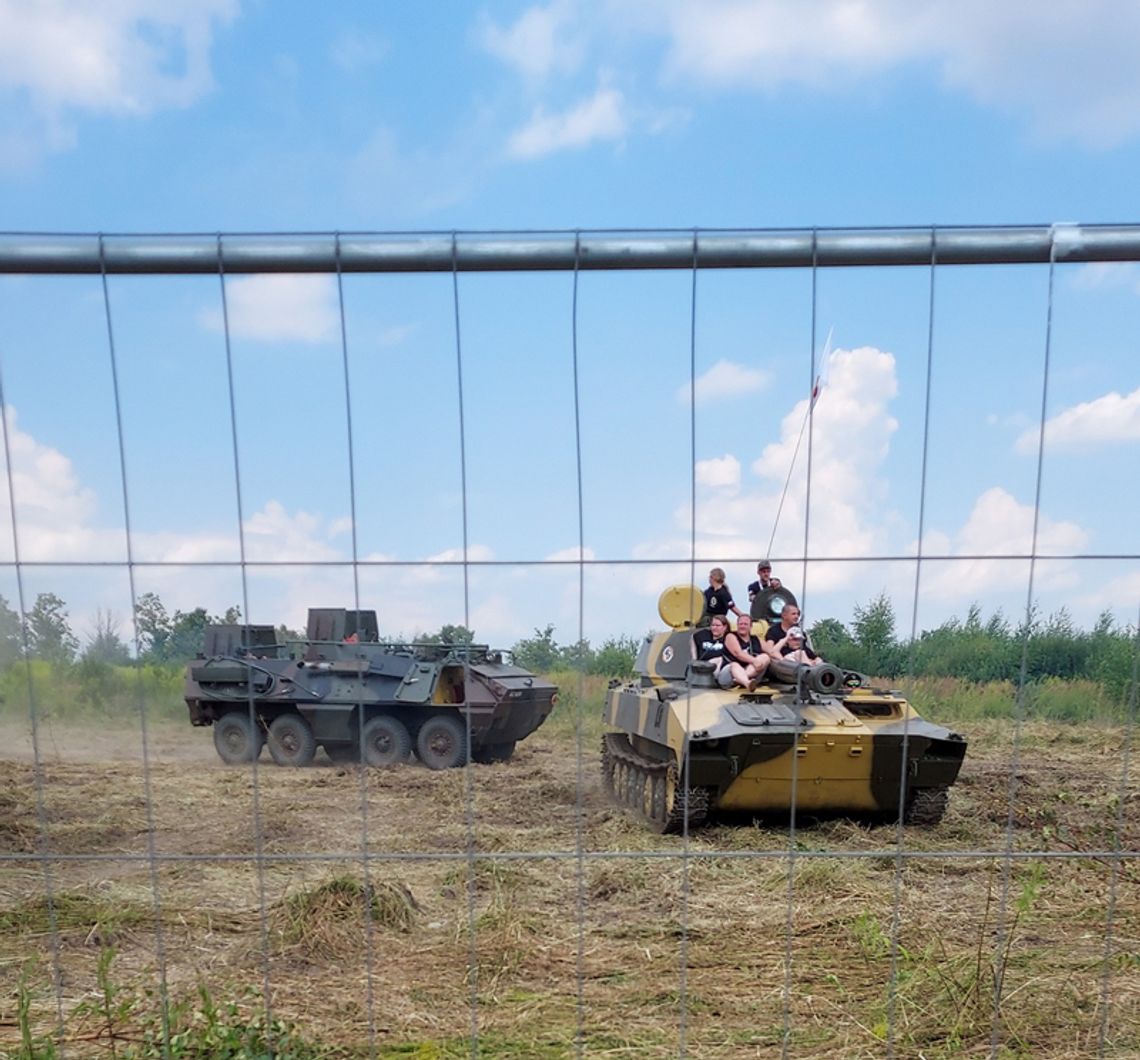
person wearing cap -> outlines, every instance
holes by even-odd
[[[757,568],[758,580],[749,584],[747,588],[750,603],[760,592],[771,588],[771,574],[772,568],[769,560],[763,559],[758,563]]]
[[[772,576],[771,560],[763,559],[757,566],[758,580],[748,585],[751,618],[755,621],[762,621],[769,625],[776,623],[779,619],[783,609],[789,604],[796,604],[797,600],[793,593],[783,587],[780,579]]]
[[[765,653],[773,659],[787,659],[793,662],[814,666],[820,665],[824,662],[811,646],[809,638],[800,625],[801,614],[797,605],[789,604],[782,611],[779,623],[772,624],[762,646]]]

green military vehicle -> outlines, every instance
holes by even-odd
[[[508,654],[484,646],[379,642],[375,612],[317,607],[309,610],[307,636],[304,641],[280,641],[271,625],[211,625],[206,628],[203,653],[187,667],[183,692],[193,726],[212,726],[216,751],[230,764],[254,761],[267,743],[274,763],[290,766],[307,766],[321,746],[333,761],[388,767],[408,761],[412,752],[430,769],[462,767],[469,759],[483,763],[509,760],[518,741],[535,731],[552,711],[558,689],[552,684],[511,663]]]
[[[752,690],[719,688],[710,662],[695,662],[689,647],[703,600],[695,586],[675,586],[663,592],[658,609],[670,630],[647,636],[635,664],[636,680],[612,683],[605,700],[604,721],[612,731],[603,736],[602,779],[609,794],[660,833],[698,827],[716,812],[784,815],[796,813],[862,813],[888,815],[914,825],[935,825],[941,820],[966,752],[964,737],[921,718],[899,692],[871,687],[865,676],[828,665],[808,666],[782,660],[771,664],[762,684]]]

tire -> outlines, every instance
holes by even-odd
[[[513,755],[517,741],[512,740],[500,743],[485,744],[472,749],[471,756],[472,760],[481,764],[490,764],[509,761]]]
[[[227,764],[240,764],[254,761],[260,755],[264,740],[264,736],[259,726],[252,722],[248,714],[231,710],[213,723],[213,736],[215,747],[220,758]]]
[[[306,766],[312,762],[316,751],[316,741],[310,726],[299,714],[288,713],[280,716],[273,721],[269,728],[267,741],[270,753],[275,763],[282,766],[297,767]]]
[[[411,752],[411,737],[403,723],[396,718],[388,715],[381,715],[370,720],[364,727],[362,736],[363,760],[367,765],[382,768],[390,768],[408,762]]]
[[[463,722],[453,715],[436,715],[427,719],[420,727],[416,746],[418,757],[429,769],[438,770],[460,767],[466,764],[468,756],[467,738]]]

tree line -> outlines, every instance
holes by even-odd
[[[817,651],[830,662],[880,678],[953,677],[975,682],[1027,680],[1033,682],[1048,678],[1093,680],[1123,699],[1134,681],[1140,643],[1135,626],[1119,626],[1108,611],[1101,614],[1090,631],[1078,628],[1065,608],[1046,617],[1034,612],[1013,623],[999,610],[985,618],[977,604],[971,606],[964,619],[953,617],[913,638],[899,635],[894,607],[885,593],[855,607],[850,625],[828,617],[808,628]],[[54,663],[183,664],[202,650],[205,626],[216,623],[241,623],[241,608],[235,605],[214,616],[204,608],[169,611],[155,592],[144,593],[137,600],[130,644],[122,635],[122,623],[110,610],[96,610],[93,629],[82,644],[72,629],[65,602],[56,593],[40,593],[23,617],[0,595],[0,666],[26,657]],[[595,648],[587,639],[559,645],[553,623],[516,642],[511,650],[517,664],[539,673],[568,670],[619,678],[631,674],[641,639],[630,636],[611,637]],[[420,642],[473,644],[476,634],[462,625],[446,624],[437,632],[416,637]],[[279,640],[302,640],[303,634],[279,625]],[[408,638],[398,635],[380,638],[401,641]]]

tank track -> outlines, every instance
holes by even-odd
[[[949,790],[947,786],[919,789],[913,792],[907,804],[903,819],[905,824],[928,827],[936,825],[942,820],[948,804]]]
[[[625,733],[609,733],[602,738],[602,771],[604,788],[613,800],[638,814],[643,821],[659,833],[678,833],[684,830],[686,803],[688,808],[688,823],[691,830],[706,823],[710,810],[709,791],[704,788],[689,788],[685,798],[685,791],[679,787],[677,764],[648,759],[634,751]]]

